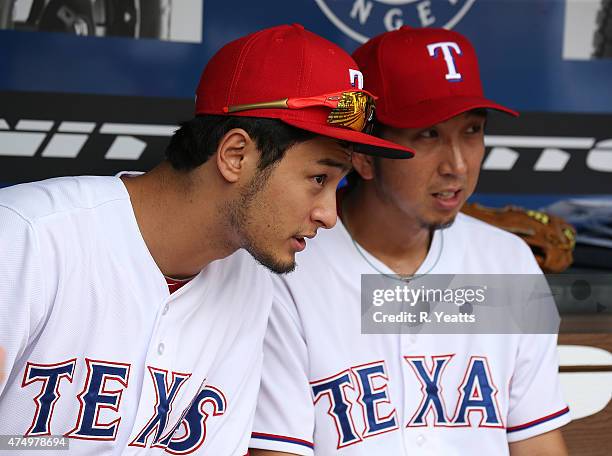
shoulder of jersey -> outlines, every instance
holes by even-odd
[[[461,237],[461,242],[465,243],[466,248],[478,250],[483,254],[488,251],[493,255],[499,255],[504,252],[511,252],[517,255],[517,249],[531,252],[524,240],[514,234],[480,220],[459,212],[451,229],[447,230],[451,238],[450,241],[453,242],[452,236],[457,235]]]
[[[206,280],[214,281],[215,286],[228,291],[233,298],[225,307],[241,312],[243,321],[266,321],[272,301],[272,273],[266,268],[260,264],[244,249],[240,249],[229,256],[212,262],[206,269],[209,273]]]
[[[20,184],[0,189],[0,205],[9,208],[18,213],[23,217],[31,221],[62,212],[71,211],[77,209],[89,209],[111,201],[130,198],[119,178],[104,176],[79,176],[54,178],[30,183]]]
[[[248,278],[254,275],[260,279],[269,281],[271,272],[266,268],[260,264],[244,249],[240,249],[227,257],[215,261],[210,265],[222,272],[234,276],[235,280],[239,280],[243,278]]]

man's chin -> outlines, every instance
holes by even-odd
[[[442,223],[435,224],[430,227],[432,231],[433,230],[440,230],[450,228],[453,224],[455,220],[454,217],[453,219]]]
[[[272,272],[278,274],[286,274],[294,271],[296,264],[294,256],[289,260],[284,261],[276,257],[271,254],[254,249],[246,249],[253,257],[260,264],[268,269]]]
[[[436,220],[431,221],[427,224],[427,228],[432,231],[437,230],[445,229],[451,227],[455,221],[457,214],[453,214],[452,216],[443,218]]]
[[[295,261],[290,263],[283,263],[277,262],[273,263],[271,262],[267,263],[259,262],[264,266],[272,272],[276,274],[287,274],[293,272],[295,269],[296,265]]]

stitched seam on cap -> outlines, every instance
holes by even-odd
[[[375,94],[382,99],[385,99],[385,103],[389,112],[392,108],[391,104],[393,100],[391,97],[387,97],[387,91],[388,93],[386,78],[383,77],[383,62],[382,57],[384,41],[389,37],[389,34],[385,34],[381,39],[376,49],[376,69],[378,73],[378,77],[382,84],[381,83],[383,94]],[[395,33],[400,33],[396,31]]]
[[[294,94],[294,96],[302,95],[309,92],[310,88],[308,87],[303,87],[304,79],[307,73],[309,78],[310,78],[312,74],[312,63],[313,59],[311,57],[308,63],[310,67],[306,68],[306,63],[307,55],[306,57],[308,39],[307,41],[306,33],[304,29],[299,29],[300,34],[300,38],[304,41],[301,50],[301,62],[300,69],[298,74],[299,80],[298,90],[298,94]],[[302,111],[300,117],[303,118],[305,114]]]
[[[232,104],[230,98],[233,93],[236,86],[239,78],[241,74],[244,63],[243,55],[248,53],[254,44],[258,37],[260,37],[262,32],[261,31],[254,34],[242,48],[239,55],[238,60],[238,64],[235,69],[229,89],[226,98],[225,106]]]

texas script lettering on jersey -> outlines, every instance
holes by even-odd
[[[210,385],[204,386],[183,412],[179,420],[170,426],[169,417],[177,394],[190,378],[191,374],[175,372],[148,366],[150,377],[156,396],[156,401],[151,417],[130,443],[129,446],[163,448],[170,453],[181,454],[192,452],[202,445],[206,437],[206,424],[210,416],[219,416],[225,413],[227,406],[226,397],[220,389]],[[128,388],[131,364],[95,360],[86,358],[87,376],[82,390],[75,399],[79,406],[79,413],[74,427],[62,435],[71,438],[89,440],[114,440],[120,427],[121,417],[106,423],[99,423],[100,410],[106,409],[118,414],[123,392]],[[57,434],[58,430],[52,428],[52,419],[55,406],[60,396],[60,387],[63,381],[72,383],[77,359],[73,358],[65,361],[53,364],[39,364],[28,362],[24,373],[22,388],[34,388],[35,383],[41,386],[34,400],[36,407],[31,426],[23,435],[28,436],[39,436]],[[204,413],[204,406],[207,402],[212,408],[212,413]]]
[[[351,367],[328,378],[311,382],[315,405],[324,398],[329,408],[327,413],[333,419],[338,435],[337,449],[342,448],[362,441],[367,438],[399,428],[396,410],[391,404],[387,390],[388,378],[384,360]],[[434,427],[471,427],[470,416],[471,411],[480,411],[481,419],[476,426],[491,428],[504,428],[497,399],[498,388],[494,385],[487,357],[481,356],[472,356],[468,362],[462,382],[458,386],[459,396],[454,413],[451,418],[445,405],[441,383],[444,371],[455,355],[450,354],[430,357],[420,356],[405,356],[404,358],[414,373],[421,386],[422,399],[406,426],[411,427],[427,426],[427,415],[431,412],[434,416]],[[346,391],[348,389],[355,391],[356,399],[352,400]]]

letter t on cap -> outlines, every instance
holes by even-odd
[[[457,43],[453,42],[440,42],[427,45],[428,52],[431,57],[437,58],[438,54],[437,49],[441,49],[445,61],[447,66],[448,72],[445,77],[448,80],[452,82],[461,81],[463,77],[457,71],[454,59],[452,54],[451,49],[455,50],[457,55],[461,55],[462,53],[460,48]]]

